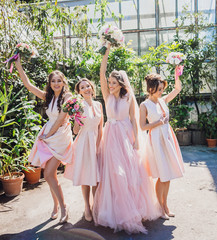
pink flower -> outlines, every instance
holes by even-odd
[[[75,104],[74,108],[76,111],[79,110],[79,105],[77,104]]]
[[[106,35],[109,31],[109,28],[106,28],[105,33]]]
[[[23,43],[20,43],[16,45],[16,48],[20,47],[22,44]]]
[[[74,103],[78,100],[74,98],[73,100],[72,98],[72,103]]]

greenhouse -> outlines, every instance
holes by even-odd
[[[0,0],[0,7],[0,203],[0,213],[0,239],[100,239],[104,240],[133,239],[204,239],[215,240],[217,232],[213,224],[216,220],[217,156],[217,1],[211,0],[36,0]],[[12,184],[17,189],[8,189]]]

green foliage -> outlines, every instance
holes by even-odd
[[[190,122],[189,117],[189,112],[193,109],[187,105],[183,104],[175,104],[170,107],[171,114],[170,121],[171,126],[175,129],[186,128],[189,126]]]
[[[206,134],[206,137],[210,139],[214,139],[217,138],[217,112],[215,111],[211,111],[209,112],[204,112],[200,114],[199,123],[200,128],[204,130]]]

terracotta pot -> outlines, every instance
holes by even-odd
[[[11,197],[19,195],[21,191],[23,186],[23,182],[24,174],[21,172],[15,172],[13,173],[12,174],[13,178],[9,178],[9,177],[8,173],[1,177],[1,179],[4,191],[6,196]]]
[[[217,140],[215,139],[206,139],[207,141],[208,147],[212,148],[215,147],[216,147]]]
[[[25,175],[25,177],[26,181],[30,184],[35,184],[39,182],[41,175],[41,168],[39,167],[33,167],[33,170],[30,169],[29,171],[24,171]]]

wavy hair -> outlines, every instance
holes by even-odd
[[[128,92],[128,91],[127,87],[125,83],[122,75],[119,71],[114,70],[110,73],[110,77],[112,77],[116,79],[121,87],[120,92],[120,98],[123,98]]]
[[[51,87],[51,82],[52,78],[56,75],[58,75],[63,82],[64,84],[64,86],[63,86],[57,101],[58,112],[59,111],[60,113],[61,109],[61,105],[62,105],[64,101],[64,97],[67,92],[69,92],[68,82],[63,73],[58,70],[54,70],[48,77],[48,81],[47,85],[45,89],[46,94],[45,97],[45,108],[48,109],[50,103],[54,95],[54,92]]]

